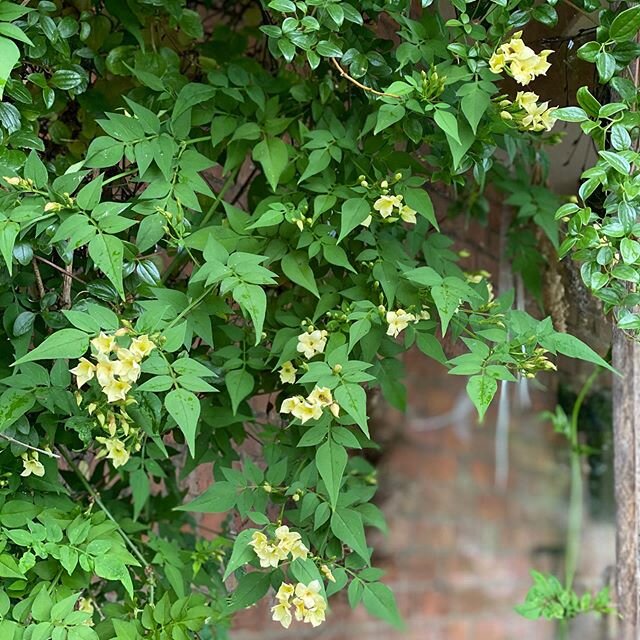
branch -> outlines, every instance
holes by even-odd
[[[65,274],[63,278],[62,299],[63,306],[66,308],[71,308],[71,294],[72,280],[71,276],[73,271],[73,251],[71,254],[71,259],[70,263],[65,266]]]
[[[333,64],[339,72],[341,76],[348,80],[356,86],[360,88],[365,91],[372,93],[379,96],[385,97],[389,97],[399,99],[400,96],[393,94],[378,91],[361,83],[352,77],[341,67],[335,57],[329,58]]]
[[[39,296],[42,299],[46,294],[43,283],[41,275],[35,258],[32,259],[32,264],[34,272],[37,287]]]
[[[34,256],[35,259],[57,270],[63,274],[67,277],[75,280],[84,285],[86,285],[85,281],[64,269],[58,265],[42,257],[38,256]]]
[[[59,455],[49,451],[27,444],[16,439],[3,433],[0,433],[0,438],[34,451],[41,453],[49,457],[58,459],[61,457]]]

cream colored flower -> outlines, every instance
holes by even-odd
[[[107,453],[107,458],[112,461],[114,468],[118,468],[124,465],[128,462],[130,455],[124,443],[119,438],[109,438],[97,437],[96,440],[104,445]]]
[[[520,91],[516,93],[516,98],[515,100],[516,104],[526,111],[536,107],[539,96],[533,92],[524,92]]]
[[[402,309],[398,309],[397,311],[388,311],[386,314],[386,320],[388,324],[387,335],[395,337],[408,326],[409,323],[415,321],[415,316],[412,314],[407,312]]]
[[[326,330],[319,330],[317,329],[311,332],[307,332],[303,333],[298,336],[297,351],[303,354],[308,360],[319,353],[323,353],[327,342],[327,338],[328,334]]]
[[[95,367],[95,375],[100,385],[104,388],[114,382],[114,377],[121,374],[123,367],[122,361],[116,360],[112,360],[105,354],[101,352],[97,357],[97,363]]]
[[[322,417],[322,406],[316,403],[312,403],[307,400],[303,400],[302,402],[297,403],[295,407],[291,410],[291,414],[303,424],[312,419],[318,419]]]
[[[306,560],[309,554],[309,550],[301,541],[297,541],[293,543],[289,549],[289,552],[291,555],[292,560],[301,559]]]
[[[367,229],[370,225],[372,221],[372,215],[370,215],[366,218],[359,224]]]
[[[288,583],[282,582],[276,594],[276,598],[279,602],[288,604],[290,599],[295,593],[295,589],[293,585]]]
[[[271,608],[272,616],[273,621],[280,622],[282,626],[286,629],[288,629],[292,621],[292,615],[290,611],[290,605],[283,603],[279,603]]]
[[[136,382],[141,374],[141,367],[139,363],[139,358],[132,352],[128,349],[123,348],[119,348],[116,353],[117,357],[121,364],[120,370],[118,375],[124,380],[130,382]]]
[[[498,74],[502,72],[504,68],[506,61],[505,54],[501,52],[495,52],[491,57],[489,61],[489,65],[490,69],[493,73]]]
[[[394,207],[399,209],[402,205],[402,196],[382,195],[376,201],[373,206],[374,209],[380,213],[383,218],[387,218],[393,214]]]
[[[325,387],[318,387],[316,386],[307,398],[307,401],[312,404],[318,404],[322,407],[330,406],[333,402],[332,394],[329,388]]]
[[[131,384],[125,381],[112,379],[107,385],[103,386],[103,391],[107,396],[107,401],[110,403],[120,400],[125,400],[128,392],[131,388]]]
[[[295,596],[301,599],[305,607],[309,609],[314,607],[316,603],[316,596],[319,594],[321,587],[319,580],[313,580],[307,585],[300,583],[297,584],[295,590]]]
[[[94,611],[93,601],[89,598],[81,597],[78,601],[77,606],[78,610],[88,614],[93,615]],[[95,626],[91,618],[90,618],[82,622],[85,626]]]
[[[21,182],[21,178],[16,176],[15,177],[11,177],[3,176],[3,180],[8,184],[12,186],[18,186]]]
[[[288,414],[292,413],[297,406],[305,400],[301,396],[296,396],[289,398],[285,399],[282,404],[280,409],[280,413]]]
[[[334,402],[329,406],[329,409],[332,414],[335,418],[338,418],[339,416],[340,411],[340,407],[338,403]]]
[[[400,210],[400,216],[404,222],[412,224],[416,224],[416,211],[407,205],[403,205]]]
[[[279,376],[282,383],[294,384],[296,380],[296,375],[297,370],[294,366],[291,361],[286,361],[288,362],[283,363],[282,367],[279,372]]]
[[[95,373],[95,366],[90,361],[83,357],[79,359],[77,366],[69,371],[76,376],[76,383],[78,388],[80,388],[94,377]]]
[[[56,211],[56,212],[61,210],[65,207],[61,203],[55,202],[49,202],[45,204],[44,208],[44,212]]]
[[[115,346],[115,337],[101,332],[99,336],[91,340],[91,344],[98,353],[99,354],[109,354],[114,350]]]
[[[31,451],[28,453],[24,452],[21,456],[23,466],[23,470],[20,475],[23,477],[27,477],[32,474],[39,477],[43,477],[45,474],[45,470],[42,464],[39,460],[39,453],[36,451]]]
[[[133,355],[141,360],[143,358],[149,355],[156,347],[155,343],[149,339],[147,335],[145,334],[133,339],[129,348]]]

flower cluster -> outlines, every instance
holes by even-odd
[[[305,398],[301,395],[288,398],[282,402],[280,413],[290,414],[301,421],[302,425],[310,419],[319,419],[322,415],[324,407],[328,407],[334,417],[338,417],[339,413],[339,406],[333,399],[330,389],[323,387],[315,387],[313,391]]]
[[[513,35],[509,42],[500,46],[496,52],[490,58],[489,65],[492,72],[497,74],[505,70],[513,77],[516,82],[524,86],[528,84],[539,75],[545,75],[551,64],[546,60],[553,50],[544,50],[537,54],[521,40],[522,30]]]
[[[78,389],[95,377],[100,385],[109,403],[124,401],[133,383],[137,380],[141,373],[141,362],[156,346],[146,334],[133,338],[128,348],[121,347],[117,342],[116,338],[127,333],[127,329],[121,329],[110,335],[102,333],[90,342],[94,350],[95,364],[86,358],[80,358],[78,365],[69,371],[75,375]],[[111,354],[115,354],[116,359],[111,359]]]
[[[299,582],[295,587],[289,583],[282,583],[276,595],[277,604],[271,609],[273,620],[281,623],[283,627],[288,628],[292,621],[291,606],[294,606],[294,613],[296,621],[303,621],[316,627],[324,621],[327,605],[326,601],[320,593],[321,585],[318,580],[313,580],[307,585]]]
[[[259,531],[253,532],[252,539],[249,544],[254,550],[260,562],[260,566],[264,568],[269,567],[276,568],[280,562],[286,560],[290,553],[292,561],[300,558],[305,560],[309,552],[306,546],[302,543],[300,534],[289,530],[288,526],[282,525],[275,530],[275,539],[271,540],[263,533]]]
[[[323,353],[326,346],[328,334],[327,330],[321,330],[310,328],[311,330],[301,334],[298,336],[297,351],[303,354],[305,358],[310,359],[316,355],[316,354]]]
[[[393,337],[397,337],[411,322],[416,323],[422,320],[427,320],[431,317],[427,310],[422,310],[417,316],[400,308],[395,311],[390,311],[386,312],[386,321],[388,325],[386,334]]]
[[[548,108],[548,102],[538,104],[539,96],[532,92],[518,92],[514,103],[508,100],[501,101],[500,105],[503,109],[500,114],[503,119],[507,121],[514,121],[521,129],[535,132],[552,130],[556,120],[553,116],[556,107]]]
[[[25,452],[21,455],[23,467],[23,471],[19,474],[23,477],[27,477],[32,474],[39,477],[44,476],[45,472],[44,466],[42,464],[39,460],[39,453],[36,451]]]

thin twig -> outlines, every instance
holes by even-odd
[[[38,290],[39,298],[42,299],[46,294],[43,283],[40,270],[34,257],[32,260],[32,265],[36,281],[36,285]]]
[[[63,457],[69,465],[99,508],[103,511],[108,519],[114,524],[126,543],[145,569],[149,569],[150,565],[135,544],[126,533],[121,526],[102,501],[99,495],[89,483],[80,471],[68,452],[63,448],[59,448]]]
[[[64,308],[71,308],[71,293],[73,265],[73,253],[72,251],[70,263],[65,266],[65,274],[63,278],[62,299],[62,303]]]
[[[356,86],[360,88],[365,91],[372,93],[379,96],[385,97],[389,97],[399,99],[400,96],[393,94],[378,91],[361,83],[349,75],[341,66],[336,59],[337,58],[329,58],[333,64],[339,72],[341,76],[348,80]]]
[[[56,264],[44,258],[39,256],[35,256],[34,258],[39,261],[57,270],[66,276],[75,280],[84,285],[86,285],[86,282],[72,273],[67,271],[63,268]]]
[[[28,444],[20,441],[14,438],[3,433],[0,433],[0,438],[1,438],[15,444],[22,446],[26,448],[43,454],[49,457],[59,459],[60,455]]]

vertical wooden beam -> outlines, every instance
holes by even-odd
[[[614,469],[615,477],[616,523],[616,584],[618,613],[622,616],[621,626],[617,639],[622,640],[636,640],[640,635],[640,453],[640,345],[626,337],[618,328],[613,329],[613,366],[621,375],[613,375],[613,390]]]

